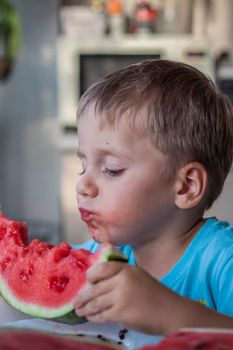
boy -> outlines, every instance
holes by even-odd
[[[230,103],[201,72],[185,64],[163,60],[149,60],[123,69],[108,76],[91,87],[83,96],[78,114],[79,156],[82,162],[83,171],[76,187],[78,207],[93,239],[82,246],[94,252],[100,244],[107,241],[119,247],[129,257],[129,264],[113,262],[99,265],[89,270],[90,287],[77,298],[76,313],[98,323],[115,321],[126,327],[153,334],[168,334],[182,327],[233,327],[233,227],[214,218],[204,219],[203,214],[219,195],[231,166],[233,155],[233,109]]]

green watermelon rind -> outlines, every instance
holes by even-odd
[[[87,322],[87,320],[86,318],[81,316],[77,316],[74,310],[73,310],[67,314],[64,315],[57,318],[52,318],[51,321],[60,323],[72,325],[81,324]]]
[[[0,277],[0,285],[2,297],[4,298],[7,303],[19,311],[28,315],[45,318],[53,318],[62,316],[71,312],[74,308],[73,303],[71,302],[61,307],[57,307],[53,309],[50,307],[46,307],[39,305],[26,303],[21,300],[15,295],[13,294],[4,279]]]
[[[0,295],[4,298],[6,302],[14,308],[23,313],[31,316],[36,317],[50,319],[54,319],[54,321],[69,324],[76,324],[85,322],[87,320],[83,317],[78,317],[74,312],[74,300],[71,300],[71,302],[64,305],[64,306],[55,308],[47,307],[41,305],[31,304],[24,302],[11,292],[11,288],[7,284],[4,279],[0,276]],[[128,261],[127,257],[123,255],[120,251],[113,249],[112,247],[106,246],[102,251],[97,260],[96,263],[100,262],[117,261],[127,262]]]
[[[111,246],[107,245],[101,252],[101,254],[98,260],[98,262],[104,262],[115,261],[124,262],[128,262],[128,258],[116,248],[114,248]]]

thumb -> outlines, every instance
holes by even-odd
[[[88,269],[87,274],[87,280],[91,283],[96,283],[102,280],[110,278],[119,273],[125,264],[124,262],[102,262],[95,265]]]

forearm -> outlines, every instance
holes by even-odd
[[[226,316],[208,308],[198,302],[193,301],[185,298],[181,298],[181,300],[176,307],[180,307],[180,311],[178,310],[176,311],[177,317],[177,322],[179,329],[188,327],[188,328],[192,327],[215,328],[233,328],[233,318]],[[169,329],[169,333],[173,332],[172,331],[172,326],[170,331]]]
[[[210,328],[233,328],[233,318],[224,315],[216,312],[204,306],[198,302],[180,296],[169,290],[163,292],[164,300],[160,300],[160,310],[157,310],[161,316],[161,326],[160,333],[167,335],[175,332],[182,328],[191,328],[195,327]],[[156,328],[152,333],[156,333]]]

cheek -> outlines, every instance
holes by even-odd
[[[117,223],[121,224],[127,221],[128,222],[138,221],[145,218],[147,216],[154,215],[155,211],[159,212],[165,208],[170,205],[171,199],[169,195],[171,190],[168,185],[163,185],[162,181],[158,181],[155,178],[151,179],[148,180],[135,182],[133,180],[125,186],[107,192],[105,200],[104,210],[109,219],[117,225]]]
[[[134,191],[132,192],[128,191],[124,195],[120,195],[119,190],[115,195],[111,192],[111,196],[108,196],[108,199],[103,207],[104,215],[108,222],[115,226],[123,226],[132,222],[132,223],[136,221],[144,215],[145,211],[146,201],[146,197],[142,198],[142,196],[136,195]]]

